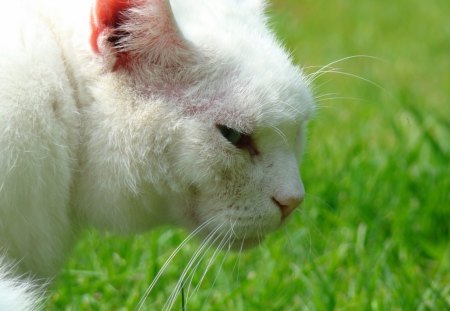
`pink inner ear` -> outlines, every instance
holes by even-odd
[[[90,43],[92,48],[95,53],[100,53],[98,42],[98,38],[101,33],[107,28],[113,28],[119,24],[120,13],[132,6],[132,0],[97,0],[95,7],[92,11],[90,20],[92,33],[91,32]]]
[[[169,0],[96,0],[95,6],[92,11],[90,20],[91,28],[90,44],[94,53],[106,56],[114,55],[115,61],[112,70],[134,68],[137,61],[145,59],[147,65],[156,64],[166,67],[177,67],[188,62],[192,54],[177,25],[170,6]],[[109,51],[102,51],[105,47]],[[135,7],[137,10],[128,10]]]

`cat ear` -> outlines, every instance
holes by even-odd
[[[185,63],[192,53],[190,44],[184,38],[180,31],[173,15],[169,0],[97,0],[91,14],[91,34],[90,43],[93,51],[107,58],[112,58],[113,70],[124,68],[131,68],[136,65],[140,66],[144,64],[159,65],[166,67],[173,67]]]

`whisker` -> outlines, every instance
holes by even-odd
[[[317,70],[307,75],[306,78],[307,83],[311,85],[319,78],[328,73],[335,73],[355,78],[366,82],[377,87],[382,90],[384,90],[384,88],[378,84],[368,79],[362,77],[355,74],[343,72],[340,68],[334,68],[333,66],[339,63],[349,60],[359,58],[363,58],[381,61],[385,61],[383,59],[376,57],[368,55],[353,55],[336,60],[329,63],[321,67],[317,66],[313,66],[305,67],[303,68],[320,68]],[[314,89],[318,89],[315,86]]]
[[[368,79],[355,74],[344,72],[337,70],[327,70],[325,71],[321,71],[320,74],[323,75],[321,74],[331,73],[338,74],[355,78],[362,81],[366,82],[384,91],[386,89],[380,85]],[[313,82],[316,78],[320,77],[319,75],[318,77],[314,77],[314,79],[310,82]]]
[[[226,235],[226,239],[225,246],[228,242],[228,248],[219,266],[219,268],[216,274],[213,282],[211,288],[213,288],[219,276],[223,266],[226,256],[229,252],[231,248],[232,243],[229,243],[233,240],[233,236],[234,235],[230,234],[230,230],[229,230]],[[209,297],[211,293],[210,293],[208,297]]]
[[[245,232],[243,238],[241,242],[240,248],[238,254],[238,259],[237,259],[232,271],[233,274],[235,270],[237,270],[236,275],[236,281],[240,280],[239,279],[240,267],[241,256],[242,256],[244,242],[246,238],[247,232]]]
[[[284,101],[278,101],[278,103],[280,103],[284,105],[286,105],[290,108],[291,108],[293,113],[297,114],[301,114],[302,112],[299,108],[292,105]]]
[[[192,281],[196,271],[203,260],[207,253],[213,246],[221,235],[219,234],[209,245],[197,263],[194,267],[190,272],[187,278],[189,279],[189,285],[187,293],[187,296],[190,297],[189,293],[191,288]],[[219,231],[220,227],[215,230],[214,229],[214,234],[215,234]],[[218,246],[217,248],[221,247],[220,246],[220,242]]]
[[[278,127],[271,125],[270,127],[282,138],[285,143],[287,143],[287,139],[285,135]]]
[[[167,267],[173,259],[185,245],[188,242],[208,225],[215,220],[218,216],[214,216],[209,219],[201,224],[183,240],[180,244],[171,254],[157,274],[152,282],[145,292],[143,296],[140,300],[135,310],[140,311],[142,308],[151,291],[152,291],[156,284]]]
[[[332,72],[338,72],[342,69],[332,67],[328,67],[326,68],[322,68],[315,72],[311,74],[307,77],[309,83],[311,84],[324,75],[324,74]]]
[[[365,58],[374,60],[383,61],[383,59],[374,56],[366,55],[360,54],[362,55],[357,55],[349,56],[333,61],[321,67],[319,66],[315,66],[303,67],[306,68],[316,68],[320,67],[320,69],[313,73],[309,75],[308,74],[308,78],[312,75],[314,75],[324,70],[325,69],[330,68],[334,65],[348,60],[359,58]]]
[[[208,262],[204,272],[203,272],[201,277],[198,283],[194,289],[192,295],[193,296],[199,289],[205,278],[207,273],[211,267],[213,262],[215,261],[219,254],[223,249],[227,242],[226,241],[230,238],[226,237],[233,234],[229,230],[228,234],[223,236],[223,238],[211,257]]]
[[[202,241],[198,249],[194,253],[186,266],[183,271],[175,287],[172,291],[171,294],[165,304],[163,310],[170,310],[175,302],[175,299],[181,288],[184,288],[185,284],[185,278],[186,274],[190,269],[192,265],[196,260],[198,256],[202,253],[204,253],[205,247],[208,249],[211,246],[210,241],[214,236],[218,229],[208,234],[206,238]]]
[[[336,96],[338,97],[321,98],[323,99],[317,100],[316,99],[316,103],[322,103],[327,101],[342,100],[346,100],[363,101],[368,101],[362,98],[354,97]]]
[[[316,95],[315,97],[316,101],[318,99],[325,98],[323,97],[327,98],[327,96],[336,96],[340,94],[336,92],[334,93],[327,93],[319,95]]]
[[[214,236],[220,229],[224,224],[221,224],[218,228],[208,235],[208,236],[202,243],[190,260],[187,265],[184,269],[180,278],[166,303],[163,308],[163,310],[171,310],[175,302],[175,299],[180,290],[181,286],[182,287],[187,274],[200,254],[201,254]],[[217,239],[218,237],[214,238]],[[213,242],[214,243],[215,239]]]

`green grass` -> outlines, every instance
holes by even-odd
[[[308,150],[302,165],[302,172],[308,193],[302,210],[296,213],[287,226],[267,239],[261,247],[243,254],[220,254],[197,293],[188,299],[186,310],[450,310],[450,25],[450,2],[446,0],[423,1],[415,0],[379,1],[277,0],[272,7],[273,24],[277,32],[291,51],[296,62],[306,67],[306,72],[314,72],[316,66],[354,55],[367,55],[379,58],[357,57],[333,65],[343,71],[372,81],[382,87],[346,75],[327,73],[315,81],[319,110],[310,127]],[[170,228],[162,228],[143,236],[127,238],[113,236],[102,237],[94,233],[87,233],[79,244],[66,268],[57,279],[48,304],[48,310],[133,310],[158,271],[187,233]],[[200,243],[196,241],[188,244],[176,258],[147,300],[144,310],[161,310],[188,261]],[[182,310],[181,297],[177,297],[174,310]],[[194,283],[200,279],[202,273],[196,272]],[[198,270],[204,270],[207,261]]]

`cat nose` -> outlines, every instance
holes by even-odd
[[[292,196],[280,197],[272,197],[272,201],[277,205],[281,212],[281,219],[283,220],[289,216],[302,202],[304,198],[303,195],[290,195]]]

